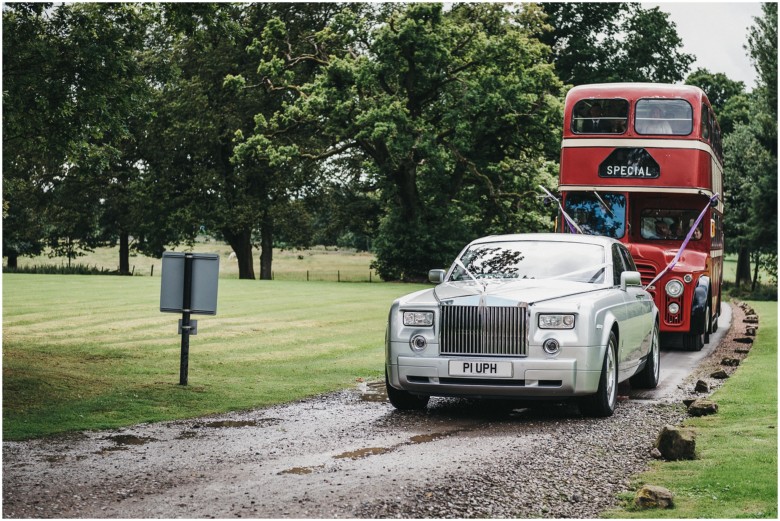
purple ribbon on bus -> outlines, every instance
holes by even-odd
[[[679,260],[683,252],[687,246],[695,231],[698,227],[708,208],[710,206],[718,200],[719,194],[715,193],[709,200],[707,205],[703,209],[693,225],[690,229],[679,250],[673,260],[649,283],[645,286],[645,290],[649,288],[663,276],[668,271],[674,267]]]
[[[564,221],[567,225],[569,229],[570,233],[575,234],[579,233],[579,235],[583,233],[581,229],[577,224],[565,211],[559,200],[545,188],[540,185],[538,185],[546,194],[552,201],[555,201],[560,211],[564,218]]]

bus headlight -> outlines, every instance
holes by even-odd
[[[680,306],[676,303],[670,303],[668,307],[668,310],[669,314],[673,315],[677,315],[678,314],[680,310]]]
[[[665,288],[667,295],[674,297],[678,297],[683,294],[684,287],[681,281],[676,279],[672,279],[666,284]]]

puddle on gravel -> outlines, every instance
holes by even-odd
[[[224,421],[216,421],[202,424],[203,427],[216,428],[229,428],[250,427],[258,426],[258,422],[255,420],[235,421],[229,420]]]
[[[114,435],[112,436],[108,436],[102,439],[115,443],[113,446],[105,447],[96,452],[96,454],[105,454],[110,452],[114,452],[128,450],[128,446],[140,446],[157,440],[155,438],[132,435]]]
[[[347,452],[334,456],[334,459],[352,459],[354,460],[364,458],[375,455],[384,454],[394,449],[383,447],[370,447],[368,448],[358,449],[358,450]]]
[[[103,439],[111,441],[118,446],[139,446],[156,440],[154,438],[131,435],[115,435],[113,436],[109,436]]]
[[[280,419],[276,418],[261,418],[263,419],[251,420],[221,420],[194,424],[192,427],[196,429],[201,428],[231,428],[254,427],[265,427],[274,425],[280,422]]]
[[[376,381],[372,382],[361,382],[358,386],[358,392],[359,390],[361,400],[371,402],[386,402],[388,399],[384,381]]]
[[[279,472],[280,475],[286,474],[301,475],[311,474],[316,470],[324,468],[324,465],[320,465],[315,467],[295,467]]]
[[[431,442],[435,441],[458,432],[459,431],[453,431],[451,432],[443,432],[427,434],[417,435],[410,438],[409,444],[419,444]]]

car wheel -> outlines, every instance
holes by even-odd
[[[579,406],[582,413],[588,416],[599,417],[607,417],[613,415],[617,401],[618,376],[617,355],[617,341],[614,332],[610,332],[608,343],[601,372],[598,389],[595,394],[583,397],[580,401]]]
[[[426,408],[429,400],[429,396],[420,396],[402,390],[396,389],[390,385],[387,373],[385,370],[386,388],[389,401],[396,409],[403,410],[421,410]]]
[[[660,375],[660,348],[658,326],[656,323],[651,334],[652,335],[650,352],[648,353],[648,357],[644,367],[641,372],[631,377],[630,382],[633,387],[644,389],[653,389],[657,387]]]

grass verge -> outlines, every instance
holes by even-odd
[[[637,510],[633,505],[633,495],[623,497],[625,507],[606,513],[604,517],[621,518],[777,518],[778,494],[778,430],[777,413],[778,395],[777,350],[777,302],[749,302],[761,318],[758,335],[749,355],[735,374],[712,397],[719,405],[719,411],[716,415],[686,420],[685,425],[695,428],[698,459],[692,461],[670,462],[654,462],[649,471],[637,477],[634,482],[637,489],[644,484],[659,485],[671,490],[674,495],[675,508],[667,510]]]
[[[3,437],[10,441],[76,430],[113,428],[137,423],[182,418],[271,405],[354,385],[356,378],[380,378],[383,374],[384,332],[389,305],[398,296],[424,286],[390,284],[358,284],[315,282],[251,281],[220,279],[217,316],[198,316],[199,335],[190,337],[189,386],[179,386],[180,337],[177,333],[178,314],[159,313],[160,279],[147,277],[100,277],[7,274],[3,275]]]

